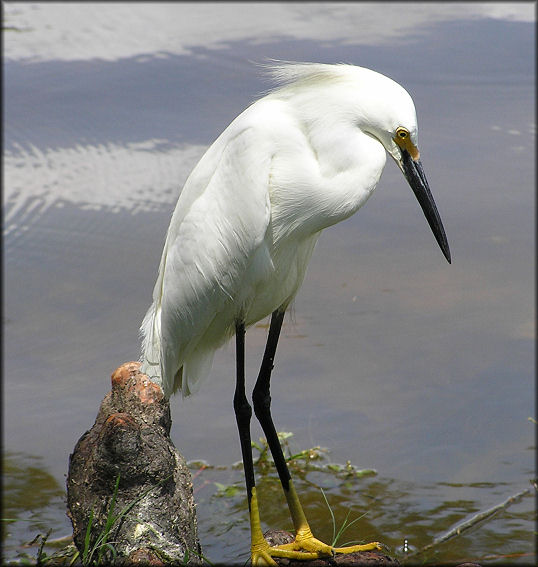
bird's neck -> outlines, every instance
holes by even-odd
[[[373,191],[378,182],[386,160],[386,153],[382,145],[369,135],[353,133],[353,136],[328,138],[314,135],[310,137],[311,155],[307,158],[301,155],[302,167],[297,166],[294,171],[286,171],[281,164],[276,164],[271,193],[273,233],[276,241],[283,241],[290,237],[307,237],[343,220],[355,213],[366,201]],[[369,156],[366,160],[360,156]]]

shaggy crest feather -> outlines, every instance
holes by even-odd
[[[334,64],[328,64],[305,62],[277,61],[275,60],[271,62],[260,65],[276,84],[276,88],[289,85],[293,83],[310,83],[336,79],[348,76],[355,71],[358,67],[344,63]]]

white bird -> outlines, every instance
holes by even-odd
[[[251,522],[251,553],[253,564],[275,564],[273,557],[282,556],[309,559],[319,555],[378,548],[378,543],[335,549],[314,538],[295,492],[270,414],[270,375],[284,313],[298,291],[320,231],[353,215],[374,191],[386,162],[386,151],[396,161],[413,190],[447,262],[451,262],[448,242],[419,158],[417,120],[413,101],[404,88],[384,75],[365,68],[345,64],[283,63],[269,68],[278,86],[239,115],[208,149],[185,182],[169,226],[151,306],[140,328],[143,338],[141,371],[160,383],[167,398],[178,389],[186,396],[195,391],[210,371],[214,352],[235,333],[237,352],[237,378],[234,403],[242,450]],[[271,549],[261,533],[250,443],[250,419],[252,411],[245,394],[244,365],[244,329],[272,314],[266,349],[253,394],[253,407],[267,438],[289,506],[296,533],[295,542]]]

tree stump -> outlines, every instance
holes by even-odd
[[[201,555],[190,471],[170,439],[171,420],[169,403],[164,397],[160,387],[139,371],[140,363],[130,362],[122,365],[112,375],[112,390],[103,399],[94,426],[80,438],[70,458],[67,485],[68,515],[72,521],[74,541],[80,553],[84,553],[87,530],[90,523],[88,554],[95,547],[95,557],[100,552],[105,553],[109,548],[104,543],[112,544],[116,555],[116,563],[142,563],[154,565],[175,564],[201,564]],[[106,524],[115,518],[105,542]]]

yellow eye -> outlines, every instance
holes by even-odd
[[[410,132],[406,128],[402,127],[398,127],[396,130],[395,135],[393,139],[398,146],[403,150],[407,151],[415,161],[419,159],[419,152],[415,144],[411,141]]]

